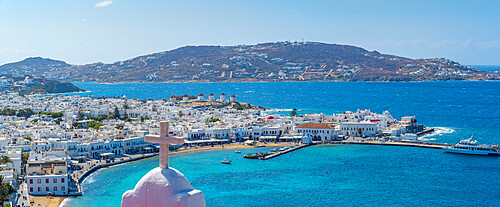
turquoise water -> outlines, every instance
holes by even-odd
[[[171,155],[171,165],[183,172],[196,188],[202,190],[205,194],[208,206],[332,206],[337,205],[384,206],[494,206],[500,197],[500,159],[496,157],[482,157],[445,154],[441,150],[384,146],[320,146],[303,149],[268,161],[245,160],[230,151],[218,151]],[[441,133],[426,137],[432,141],[453,143],[472,134],[482,143],[500,144],[500,82],[422,82],[400,83],[330,82],[288,82],[284,83],[139,83],[115,84],[75,83],[80,87],[87,90],[94,96],[118,96],[125,95],[130,98],[151,99],[167,98],[171,95],[220,93],[235,94],[238,100],[266,107],[283,109],[298,108],[301,113],[322,112],[327,114],[367,108],[380,113],[387,109],[397,118],[406,115],[416,115],[419,124],[436,127],[444,127]],[[133,188],[138,180],[158,163],[156,158],[99,170],[83,182],[84,195],[70,202],[70,206],[119,206],[123,192]],[[222,165],[218,162],[225,157],[233,158],[234,165]]]
[[[199,152],[188,154],[171,155],[171,166],[183,172],[196,188],[204,192],[208,206],[389,206],[491,206],[496,205],[500,196],[499,192],[500,178],[500,160],[496,157],[484,157],[448,154],[440,150],[384,146],[314,146],[266,161],[244,159],[231,150]],[[134,188],[136,182],[151,169],[158,165],[158,159],[149,159],[98,171],[85,180],[83,184],[84,196],[71,201],[69,206],[120,206],[121,196],[126,190]],[[227,156],[233,160],[233,165],[221,165],[218,160]],[[246,149],[241,152],[255,152],[255,149]]]

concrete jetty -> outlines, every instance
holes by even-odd
[[[426,128],[426,129],[420,132],[416,133],[417,136],[420,137],[433,132],[436,130],[433,128]]]
[[[275,153],[262,157],[261,160],[266,160],[274,158],[287,153],[300,149],[313,145],[315,144],[302,144],[304,145],[294,146],[296,147],[286,149],[286,150]]]

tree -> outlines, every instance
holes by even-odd
[[[297,109],[293,108],[291,112],[290,116],[295,117],[293,116],[297,116]]]
[[[104,114],[100,114],[97,119],[97,121],[101,122],[102,121],[108,118],[108,116]]]
[[[23,153],[22,156],[22,161],[25,165],[26,164],[29,157],[29,153]]]
[[[5,156],[1,156],[0,161],[1,164],[4,164],[13,163],[11,159],[9,158],[11,157]]]
[[[4,108],[0,113],[0,115],[11,116],[15,116],[16,114],[16,110],[8,108]]]
[[[84,120],[85,118],[85,116],[81,110],[79,110],[78,113],[78,120]]]
[[[87,128],[92,128],[96,130],[99,130],[102,125],[103,127],[103,124],[99,122],[95,121],[90,121],[89,123],[88,121]]]
[[[27,110],[20,109],[18,112],[16,116],[21,117],[29,118],[31,116],[35,114],[30,108],[26,109]]]
[[[114,111],[114,117],[119,119],[120,117],[120,113],[117,107],[118,106],[115,106]]]
[[[13,192],[14,192],[14,188],[9,184],[11,183],[4,182],[3,179],[5,177],[1,176],[0,177],[0,206],[4,206],[4,201],[8,200]]]

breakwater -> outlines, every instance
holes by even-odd
[[[302,145],[287,149],[286,150],[275,153],[262,157],[261,160],[266,160],[271,159],[275,157],[277,157],[284,154],[297,150],[313,145],[315,144],[305,144],[303,145]]]

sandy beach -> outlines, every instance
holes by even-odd
[[[48,197],[44,196],[30,196],[30,199],[35,202],[33,206],[37,206],[39,203],[41,206],[50,207],[58,207],[63,201],[67,197],[51,196]]]

